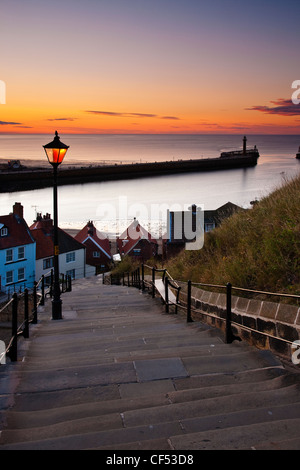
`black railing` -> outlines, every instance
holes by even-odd
[[[167,271],[166,269],[158,269],[152,266],[142,265],[141,270],[142,275],[141,280],[142,289],[148,288],[150,294],[154,297],[156,292],[158,292],[166,304],[166,310],[168,310],[168,297],[167,291],[163,294],[155,288],[155,283],[156,273],[159,273],[165,285],[167,279],[167,285],[173,288],[176,293],[176,307],[183,309],[186,313],[186,322],[194,322],[193,314],[199,314],[199,309],[193,306],[192,287],[206,288],[210,289],[223,291],[226,295],[225,307],[223,315],[201,310],[201,315],[214,318],[224,324],[225,338],[225,342],[229,344],[236,340],[241,341],[241,338],[233,333],[233,327],[266,336],[292,345],[293,341],[274,335],[267,331],[262,331],[239,323],[232,320],[232,291],[251,294],[256,296],[261,295],[274,297],[278,297],[300,300],[300,295],[271,292],[256,290],[242,288],[234,286],[229,282],[225,285],[221,285],[202,283],[195,283],[190,280],[186,281],[180,280],[174,280]],[[179,294],[181,292],[179,284],[186,285],[186,291],[184,300]],[[146,277],[145,272],[147,268],[149,273]]]
[[[162,269],[142,264],[142,284],[144,287],[144,289],[148,287],[151,293],[153,299],[155,295],[157,291],[165,304],[166,313],[169,313],[169,307],[174,305],[175,309],[175,313],[177,313],[177,307],[180,306],[180,302],[179,297],[181,288],[166,269]],[[159,278],[162,282],[164,288],[159,289],[156,282],[156,274],[159,274]],[[151,270],[151,281],[148,279],[146,279],[145,272],[145,268]],[[170,294],[172,294],[172,301],[170,298]]]
[[[37,283],[35,280],[33,288],[29,290],[26,287],[22,293],[13,293],[12,297],[0,310],[0,314],[6,311],[11,311],[11,338],[4,352],[0,356],[0,364],[4,356],[9,357],[12,362],[17,361],[18,348],[17,347],[17,341],[19,336],[23,336],[25,338],[29,338],[29,324],[38,324],[38,319],[37,314],[39,305],[44,306],[46,296],[52,297],[52,290],[53,273],[51,270],[50,277],[50,284],[46,292],[45,277],[43,274]],[[61,288],[62,292],[66,292],[71,291],[72,287],[71,280],[71,276],[67,276],[61,275]],[[22,317],[22,312],[19,310],[23,310],[23,321],[19,324],[20,317]],[[31,304],[31,316],[29,316],[29,307]],[[21,308],[22,301],[23,303]]]

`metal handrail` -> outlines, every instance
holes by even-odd
[[[11,358],[12,363],[13,362],[17,361],[17,340],[18,336],[22,336],[25,338],[29,338],[29,323],[36,324],[38,320],[37,317],[37,310],[39,305],[44,305],[45,295],[45,275],[42,275],[40,279],[34,282],[34,288],[30,291],[33,298],[32,318],[29,320],[28,309],[28,298],[29,292],[26,288],[23,293],[18,294],[14,293],[11,299],[1,308],[0,313],[2,312],[12,304],[12,336],[4,353],[0,355],[0,364],[4,354]],[[18,303],[24,296],[24,321],[18,326]],[[65,291],[71,291],[71,277],[69,276],[66,280],[68,284]],[[38,292],[38,288],[41,283],[41,292]],[[51,294],[51,286],[50,288],[50,296]]]
[[[186,306],[182,301],[178,303],[178,307],[187,311],[187,322],[192,322],[192,312],[197,312],[198,310],[192,307],[191,298],[191,286],[197,286],[221,289],[226,290],[226,317],[224,318],[210,312],[201,312],[203,315],[214,318],[226,323],[225,330],[226,328],[226,337],[225,339],[226,343],[230,343],[235,340],[242,340],[232,333],[232,325],[248,331],[254,332],[275,339],[282,341],[289,344],[293,344],[293,342],[289,340],[246,326],[231,320],[231,304],[232,290],[244,292],[248,292],[254,294],[289,298],[300,299],[300,295],[263,291],[232,286],[230,282],[225,285],[202,283],[198,283],[190,281],[180,280],[175,280],[168,274],[174,283],[178,283],[187,284],[188,288]],[[157,269],[150,266],[145,265],[148,269]]]

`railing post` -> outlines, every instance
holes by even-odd
[[[232,334],[231,327],[231,297],[232,287],[231,283],[227,283],[226,290],[226,325],[225,338],[225,342],[228,344],[232,342],[232,337],[231,339]]]
[[[142,282],[142,288],[143,292],[145,290],[144,277],[144,264],[141,265]]]
[[[189,279],[187,286],[187,322],[193,322],[191,314],[191,286],[192,284],[190,280]]]
[[[9,356],[12,362],[18,361],[17,360],[17,339],[18,319],[18,297],[16,293],[14,293],[12,297],[13,297],[12,308],[12,339],[11,348],[9,352]]]
[[[168,292],[168,278],[166,275],[165,280],[165,309],[166,313],[169,313],[169,309]]]
[[[235,340],[241,341],[241,338],[240,338],[232,333],[231,321],[231,297],[232,287],[231,283],[227,283],[226,298],[227,298],[226,305],[226,325],[225,340],[226,344],[230,344],[231,343]]]
[[[37,324],[37,283],[35,280],[34,284],[33,293],[33,311],[32,309],[33,314],[33,318],[32,322],[33,324]]]
[[[138,266],[137,271],[137,279],[138,289],[141,289],[140,273],[140,268]]]
[[[52,299],[53,295],[53,291],[54,277],[53,269],[51,269],[50,282],[50,296]]]
[[[45,293],[45,282],[44,275],[42,275],[41,280],[41,291],[42,295],[40,303],[40,305],[44,306],[42,305],[44,305]]]
[[[24,291],[24,318],[25,324],[24,328],[23,333],[24,338],[29,338],[29,319],[28,300],[28,290],[27,287]]]
[[[127,276],[128,288],[130,285],[130,277],[129,272],[127,272]]]
[[[155,296],[155,269],[153,266],[152,271],[152,298],[156,297]]]
[[[72,279],[71,275],[68,275],[67,278],[67,292],[71,292],[72,290]]]
[[[122,276],[122,283],[124,287],[125,285],[125,274],[123,271]]]

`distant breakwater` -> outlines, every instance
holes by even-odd
[[[89,166],[69,168],[62,165],[58,171],[58,186],[86,183],[141,178],[153,176],[159,176],[191,172],[198,172],[224,170],[251,167],[257,165],[258,153],[220,158],[200,159],[128,164],[119,164],[99,166]],[[28,169],[5,171],[0,172],[0,193],[20,191],[45,188],[53,186],[53,173],[50,165],[48,169]]]

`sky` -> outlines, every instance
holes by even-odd
[[[62,133],[145,134],[173,133],[188,134],[298,134],[300,130],[300,104],[294,104],[292,96],[300,98],[300,34],[299,24],[300,0],[105,0],[0,0],[0,133],[51,133],[57,129]],[[292,85],[296,80],[299,84],[293,90]]]

